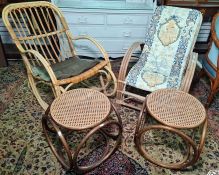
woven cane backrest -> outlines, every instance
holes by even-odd
[[[64,60],[67,58],[72,57],[72,54],[74,54],[74,49],[72,43],[69,39],[68,27],[66,22],[63,16],[57,7],[48,2],[42,1],[37,1],[39,2],[20,3],[8,5],[3,12],[3,20],[13,40],[18,48],[21,52],[27,50],[35,50],[39,52],[50,64],[56,63]],[[38,60],[31,54],[27,54],[26,57],[30,60],[32,64],[40,64]]]

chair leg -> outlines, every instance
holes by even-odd
[[[200,156],[200,155],[202,152],[204,145],[207,133],[208,120],[206,118],[206,121],[202,124],[204,125],[200,127],[201,135],[200,139],[200,143],[198,147],[198,154],[196,159],[198,160]]]
[[[193,81],[192,85],[193,84],[197,84],[200,80],[205,74],[205,72],[203,68],[198,72],[198,75],[196,76],[194,76]]]
[[[198,78],[198,80],[204,76],[205,72],[203,68],[202,68],[198,74],[197,80]]]
[[[61,95],[62,91],[61,92],[61,87],[59,86],[54,86],[53,88],[52,86],[53,92],[53,93],[55,97],[56,98]],[[63,92],[65,92],[64,90]],[[67,91],[67,90],[66,89],[66,91]]]
[[[111,78],[109,79],[108,80],[108,81],[112,81],[113,85],[112,91],[110,92],[109,93],[107,89],[109,89],[109,87],[106,87],[105,91],[105,95],[110,96],[111,96],[115,95],[117,87],[117,80],[114,74],[111,69],[112,68],[110,68],[107,66],[103,67],[105,68]]]
[[[117,101],[121,101],[123,99],[123,95],[122,92],[124,89],[124,83],[118,81],[118,84],[116,94],[116,99]]]
[[[207,100],[207,104],[206,105],[207,107],[210,106],[211,102],[212,104],[213,98],[214,96],[217,91],[217,90],[219,83],[218,81],[214,81],[216,82],[212,82],[211,90]]]
[[[48,108],[48,104],[43,100],[36,86],[36,83],[31,73],[28,73],[28,77],[29,83],[31,87],[32,91],[35,96],[41,107],[45,110]]]

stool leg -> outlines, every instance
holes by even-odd
[[[144,114],[146,113],[146,99],[143,104],[139,115],[138,120],[136,125],[135,134],[134,141],[136,142],[136,140],[135,140],[137,137],[135,136],[137,136],[139,131],[143,128],[145,122],[145,118]]]
[[[47,117],[44,116],[42,119],[42,125],[44,133],[46,137],[46,139],[52,151],[58,160],[65,169],[69,170],[73,168],[72,159],[72,157],[70,149],[61,131],[53,121]],[[67,154],[68,159],[66,162],[64,157],[58,153],[51,140],[48,133],[47,128],[48,127],[47,122],[50,122],[57,134]]]
[[[112,108],[115,112],[118,122],[120,125],[121,127],[122,125],[122,120],[119,114],[119,113],[116,108],[114,104],[111,102]],[[110,137],[115,140],[118,138],[119,134],[119,132],[117,135],[111,134],[107,132],[103,129],[101,129],[102,133],[103,131],[105,135],[106,134],[109,138]]]
[[[198,160],[203,149],[206,136],[207,132],[208,120],[206,119],[202,127],[203,127],[202,130],[202,134],[200,139],[200,143],[198,147],[198,151],[197,160]]]
[[[44,122],[45,129],[53,133],[57,133],[56,132],[54,128],[50,128],[47,123],[47,118],[49,118],[50,106],[46,109],[44,116],[43,114],[42,122]]]
[[[182,132],[178,130],[167,126],[161,125],[151,125],[153,126],[149,126],[139,131],[136,136],[135,140],[135,144],[139,152],[144,158],[153,163],[157,165],[161,166],[165,168],[174,169],[182,169],[190,165],[195,164],[193,163],[197,161],[198,153],[198,151],[196,146],[193,140],[188,136]],[[178,135],[179,136],[186,142],[187,146],[187,153],[183,160],[177,163],[166,164],[158,161],[149,156],[145,149],[143,147],[142,142],[144,134],[150,130],[154,130],[152,129],[161,129],[169,131]],[[190,149],[190,145],[192,147],[194,154],[192,160],[189,161],[189,157],[190,153],[189,154]]]
[[[112,107],[116,114],[117,119],[120,126],[122,126],[122,120],[119,114],[119,113],[116,108],[114,104],[111,102]]]
[[[98,166],[109,158],[109,156],[113,154],[116,150],[121,142],[122,134],[122,127],[117,121],[113,120],[109,120],[102,123],[91,130],[89,132],[82,140],[77,147],[74,153],[73,158],[73,165],[75,172],[80,173],[80,174],[83,173],[90,171],[96,167]],[[77,162],[77,158],[80,151],[83,147],[83,146],[89,138],[97,132],[100,131],[102,134],[101,130],[102,128],[112,124],[114,124],[118,126],[119,130],[119,133],[116,142],[111,150],[109,152],[109,149],[106,149],[101,159],[94,163],[95,164],[84,166],[78,166]],[[107,147],[109,147],[109,144],[107,140]]]

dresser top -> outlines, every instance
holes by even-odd
[[[68,8],[87,9],[110,9],[115,10],[113,9],[124,10],[144,10],[153,9],[153,0],[145,0],[145,2],[139,3],[127,2],[123,0],[124,1],[115,0],[111,1],[113,0],[53,0],[52,2],[57,6],[63,8]]]

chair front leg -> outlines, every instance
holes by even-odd
[[[214,95],[215,95],[218,90],[219,82],[219,80],[215,79],[217,80],[212,80],[211,84],[211,88],[210,93],[208,97],[206,107],[210,107],[208,106],[212,103]]]
[[[143,43],[139,42],[135,42],[127,51],[124,57],[123,58],[120,69],[118,78],[117,89],[116,97],[117,101],[121,101],[123,98],[122,91],[124,90],[125,86],[125,80],[127,73],[128,66],[130,61],[132,57],[133,52],[138,48],[140,47],[140,49]]]
[[[103,68],[106,70],[102,70],[98,71],[101,73],[101,72],[103,73],[104,71],[106,78],[105,82],[103,76],[104,75],[100,75],[100,83],[102,88],[102,92],[103,91],[105,95],[110,96],[111,96],[115,95],[117,87],[117,80],[114,74],[109,66],[108,65]],[[112,87],[110,86],[112,81],[113,84],[112,86],[114,87]]]

